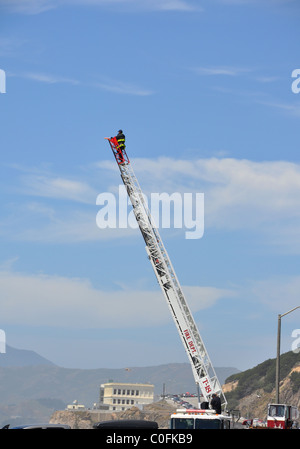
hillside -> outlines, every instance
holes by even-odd
[[[276,394],[275,388],[276,366],[276,359],[269,359],[264,362],[249,370],[231,375],[227,380],[223,388],[228,402],[229,409],[240,409],[242,416],[252,418],[256,417],[265,418],[268,403],[275,402]],[[281,355],[280,362],[280,402],[287,403],[300,407],[300,355],[293,352],[289,352]]]

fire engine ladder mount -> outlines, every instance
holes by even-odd
[[[159,284],[163,292],[168,305],[187,354],[191,364],[193,374],[198,391],[199,407],[200,409],[200,391],[203,397],[203,402],[210,402],[213,393],[217,393],[221,400],[222,407],[225,411],[227,407],[227,402],[218,379],[192,315],[166,250],[164,246],[156,226],[152,218],[139,184],[131,165],[125,149],[121,151],[116,140],[111,138],[105,138],[108,140],[120,171],[122,179],[133,207],[133,211],[146,245],[146,251],[153,268]]]

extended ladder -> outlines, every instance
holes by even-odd
[[[199,387],[205,402],[210,402],[212,394],[215,393],[219,395],[223,408],[226,409],[227,402],[216,374],[196,325],[193,318],[166,250],[161,239],[155,223],[154,223],[137,179],[135,175],[125,150],[121,151],[115,138],[106,138],[109,142],[119,168],[121,173],[121,177],[125,186],[132,205],[136,219],[146,244],[146,251],[153,268],[159,284],[163,292],[166,299],[185,349],[190,361],[194,378],[199,392]]]

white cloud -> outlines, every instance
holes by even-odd
[[[282,314],[300,305],[300,299],[299,295],[300,287],[300,276],[278,276],[275,278],[267,279],[253,282],[249,289],[248,294],[252,295],[262,304],[267,305],[270,310],[275,311]],[[299,323],[300,310],[289,316],[290,319],[296,319]]]
[[[259,76],[255,79],[258,81],[262,83],[272,83],[276,81],[280,80],[280,77],[276,76]]]
[[[57,76],[41,73],[35,73],[32,72],[24,74],[24,78],[25,77],[32,80],[42,82],[49,84],[64,83],[76,85],[79,84],[79,81],[69,78],[68,78]]]
[[[78,4],[86,6],[111,6],[115,7],[117,6],[121,7],[123,6],[132,10],[140,10],[183,11],[191,12],[194,11],[201,11],[202,9],[195,1],[191,0],[65,0],[65,4]]]
[[[261,6],[268,5],[273,6],[277,4],[279,5],[282,4],[286,5],[292,3],[296,2],[298,0],[214,0],[216,1],[223,4],[228,5],[238,5],[236,6],[242,5],[240,6],[247,5],[257,5]]]
[[[0,8],[14,13],[29,14],[38,14],[43,13],[49,10],[57,8],[61,6],[74,6],[78,5],[86,7],[100,7],[102,6],[115,8],[116,7],[130,8],[133,11],[139,10],[168,11],[176,11],[189,12],[202,11],[201,7],[190,0],[59,0],[0,0]]]
[[[109,79],[101,82],[92,82],[94,83],[86,82],[84,83],[80,81],[75,79],[51,74],[41,73],[28,72],[21,75],[21,77],[47,84],[61,84],[61,83],[74,85],[84,85],[89,87],[96,88],[115,93],[120,94],[132,95],[139,96],[148,96],[154,94],[154,92],[148,89],[143,88],[133,83],[131,83]],[[0,49],[1,52],[1,46]]]
[[[146,159],[137,159],[132,161],[134,170],[141,183],[142,190],[149,199],[152,193],[204,193],[204,214],[205,230],[211,227],[225,231],[240,230],[257,233],[265,238],[265,242],[276,246],[282,251],[300,252],[300,164],[283,161],[267,161],[257,162],[244,159],[240,160],[232,158],[212,158],[193,160],[178,160],[170,158]],[[18,239],[53,241],[73,241],[77,239],[84,241],[119,238],[125,236],[137,235],[134,229],[98,229],[96,223],[96,218],[100,208],[96,203],[96,198],[101,191],[115,193],[117,203],[119,182],[117,177],[115,185],[111,185],[109,170],[117,170],[113,161],[102,161],[90,169],[88,181],[45,173],[34,172],[21,176],[21,183],[18,189],[18,193],[44,198],[48,198],[48,202],[39,203],[31,201],[23,202],[22,223],[20,221],[20,207],[9,217],[2,221],[2,233]],[[105,171],[105,177],[99,176],[99,170]],[[128,215],[131,209],[129,205]]]
[[[258,228],[263,224],[271,225],[275,221],[281,220],[282,222],[292,218],[300,219],[300,198],[298,194],[300,187],[300,168],[298,164],[280,161],[276,162],[254,162],[247,160],[226,159],[218,160],[210,159],[199,163],[198,167],[208,182],[213,184],[208,187],[208,202],[206,206],[208,217],[212,224],[221,228]]]
[[[220,75],[233,76],[237,76],[241,74],[242,73],[251,71],[249,70],[251,69],[237,67],[229,66],[221,66],[219,67],[196,67],[192,69],[195,72],[200,75]]]
[[[74,243],[95,241],[121,239],[130,237],[137,234],[137,230],[113,228],[101,229],[96,225],[96,210],[90,213],[82,211],[75,211],[63,213],[53,210],[52,216],[45,220],[43,214],[44,206],[39,204],[36,210],[36,215],[43,220],[36,222],[30,221],[32,214],[28,218],[28,223],[22,216],[22,222],[25,226],[12,234],[12,227],[8,226],[7,234],[14,240],[35,242],[48,243]],[[31,205],[27,205],[28,211]]]
[[[15,13],[28,14],[39,14],[54,8],[57,6],[57,0],[0,0],[0,7],[7,11]]]
[[[163,296],[160,290],[155,291],[137,290],[104,291],[93,287],[88,280],[55,276],[39,275],[31,275],[1,271],[0,276],[1,302],[1,323],[36,326],[49,326],[74,329],[95,328],[133,328],[157,326],[170,321],[170,314]],[[233,294],[230,290],[207,287],[192,287],[186,287],[187,301],[193,313],[212,306],[215,302]]]
[[[285,221],[290,218],[300,219],[300,164],[282,161],[270,161],[257,162],[244,159],[240,160],[232,158],[213,158],[194,160],[176,160],[169,158],[160,158],[156,160],[138,159],[134,161],[135,171],[138,177],[142,177],[148,191],[160,185],[160,191],[196,191],[205,193],[205,208],[206,222],[210,225],[225,229],[254,228],[265,223],[270,224],[277,220]],[[165,175],[168,171],[167,180]]]
[[[287,103],[272,101],[256,101],[259,103],[263,105],[277,109],[282,111],[293,116],[300,117],[300,104],[298,103]]]
[[[93,204],[96,196],[96,191],[89,186],[86,182],[79,181],[62,177],[40,174],[30,174],[22,177],[22,192],[28,195],[72,200],[78,202]]]
[[[211,227],[221,230],[242,230],[248,232],[254,232],[264,238],[264,243],[276,246],[280,251],[287,252],[300,253],[300,164],[283,161],[265,161],[259,162],[229,158],[213,158],[194,160],[177,160],[169,158],[160,158],[156,160],[138,159],[133,162],[136,176],[143,181],[141,186],[145,194],[157,191],[157,185],[160,192],[203,192],[205,197],[204,219],[205,223],[205,230]],[[164,176],[167,171],[168,177]]]
[[[0,55],[3,56],[11,56],[15,54],[16,52],[20,50],[27,41],[26,40],[22,40],[18,38],[9,36],[11,37],[1,37],[0,40]],[[0,1],[0,6],[1,4],[1,0]]]
[[[108,91],[121,94],[126,94],[140,96],[148,96],[153,94],[154,92],[150,90],[145,89],[133,84],[119,81],[115,81],[111,80],[112,81],[101,82],[95,83],[94,86],[102,89]]]
[[[19,257],[17,256],[6,260],[1,263],[0,264],[0,272],[7,272],[12,270],[13,268],[14,263],[18,261],[19,259]]]
[[[194,3],[193,6],[190,2],[181,0],[166,0],[157,2],[157,8],[163,10],[170,11],[174,10],[181,11],[188,11],[192,12],[199,11],[197,12],[202,11],[202,9],[198,4],[196,7]]]

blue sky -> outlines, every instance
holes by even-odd
[[[137,229],[98,229],[96,196],[104,192],[116,192],[122,181],[105,137],[114,135],[120,127],[125,131],[128,154],[145,195],[155,192],[204,193],[205,202],[203,238],[186,240],[184,229],[161,229],[161,234],[214,366],[232,366],[244,370],[276,355],[277,315],[300,305],[300,170],[299,145],[300,95],[292,91],[293,71],[299,69],[300,7],[297,1],[189,0],[0,0],[0,67],[6,74],[6,93],[0,93],[1,147],[0,278],[0,328],[5,331],[7,343],[17,348],[32,349],[61,366],[79,368],[143,366],[188,361],[145,252],[143,239]],[[299,312],[295,311],[282,319],[282,353],[292,349],[292,331],[300,328]]]

